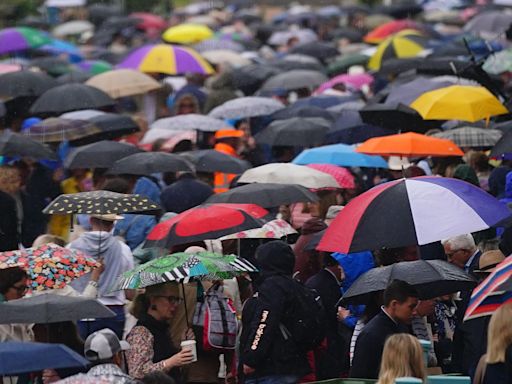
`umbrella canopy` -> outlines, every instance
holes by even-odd
[[[216,50],[226,50],[241,53],[245,51],[245,49],[243,45],[237,42],[230,40],[221,39],[215,38],[211,38],[194,45],[193,47],[196,51],[201,52]]]
[[[292,105],[296,107],[312,106],[321,108],[326,109],[333,107],[338,107],[346,103],[347,104],[350,102],[358,100],[358,96],[354,95],[343,96],[327,95],[316,95],[308,97],[299,99]]]
[[[505,32],[509,27],[512,22],[512,14],[508,12],[504,12],[499,10],[490,10],[492,11],[483,12],[477,15],[464,26],[465,31],[484,36],[491,37],[488,35],[497,35]]]
[[[117,69],[100,74],[99,74],[89,79],[86,84],[97,88],[108,94],[111,97],[115,99],[130,96],[142,94],[161,88],[161,85],[151,77],[138,71],[130,69]]]
[[[341,188],[332,176],[310,168],[298,165],[287,163],[271,163],[256,167],[248,170],[243,173],[237,183],[265,183],[288,184],[294,184],[301,185],[310,189],[335,188]]]
[[[95,28],[93,24],[85,20],[73,20],[60,24],[53,29],[52,34],[57,37],[63,38],[72,35],[80,35],[87,32],[93,32]]]
[[[57,295],[48,293],[43,293],[32,297],[8,301],[0,304],[0,309],[2,313],[0,320],[0,324],[8,324],[17,323],[30,324],[34,323],[39,324],[45,324],[66,321],[76,321],[86,318],[107,318],[114,317],[115,313],[102,304],[98,300],[88,298]]]
[[[305,88],[314,89],[329,80],[322,72],[307,70],[291,70],[274,76],[270,78],[262,85],[261,90],[265,90],[270,91],[278,89],[291,90]]]
[[[169,43],[188,44],[195,44],[213,37],[214,33],[210,28],[205,25],[184,23],[170,28],[165,31],[162,36],[163,40]]]
[[[45,32],[29,27],[17,27],[13,28],[7,28],[0,30],[0,55],[4,55],[9,53],[21,51],[29,49],[34,49],[42,46],[51,43],[51,38]]]
[[[387,163],[381,156],[375,156],[365,155],[361,153],[357,153],[354,146],[342,144],[334,144],[305,150],[298,155],[292,162],[296,164],[304,165],[317,163],[326,164],[331,164],[341,166],[352,167],[389,168]]]
[[[402,262],[379,268],[373,268],[359,277],[343,295],[343,301],[347,303],[358,304],[364,304],[368,303],[374,293],[384,291],[391,282],[396,279],[404,281],[414,286],[418,291],[421,300],[426,300],[461,291],[468,291],[475,287],[477,283],[476,280],[460,268],[442,260],[418,260],[416,261]]]
[[[318,40],[318,36],[313,30],[309,29],[298,29],[300,30],[289,31],[291,30],[283,31],[277,31],[273,33],[270,37],[267,42],[270,45],[285,45],[289,40],[293,38],[297,39],[300,44],[304,44],[314,42]]]
[[[359,146],[356,151],[361,153],[385,156],[400,156],[411,157],[434,156],[444,157],[445,156],[463,156],[464,153],[456,144],[449,140],[419,134],[412,132],[400,134],[374,138],[368,140]]]
[[[147,198],[143,196],[135,194],[124,194],[107,191],[98,190],[89,192],[82,192],[71,194],[64,194],[60,195],[51,202],[44,208],[43,213],[48,214],[97,214],[95,215],[129,213],[152,214],[161,209],[158,205]]]
[[[223,64],[227,64],[231,65],[235,67],[239,67],[251,64],[251,60],[245,57],[240,54],[233,51],[227,50],[209,50],[202,52],[203,57],[209,62],[216,65]]]
[[[311,118],[320,118],[331,121],[334,121],[336,117],[336,114],[325,110],[321,108],[312,106],[301,106],[291,105],[272,114],[270,117],[273,120],[281,120],[288,119],[296,117]]]
[[[328,43],[318,42],[311,42],[307,43],[299,44],[291,48],[290,53],[295,54],[300,54],[310,56],[318,59],[322,61],[328,60],[328,59],[339,55],[340,53],[336,47]]]
[[[234,188],[226,192],[212,195],[205,203],[253,203],[265,208],[270,208],[301,202],[318,202],[318,196],[301,185],[287,184],[257,183],[253,183]]]
[[[169,172],[178,172],[182,171],[189,172],[194,172],[194,167],[180,155],[161,152],[143,152],[127,156],[115,162],[108,173],[118,175],[122,174],[139,175],[150,175],[154,173]]]
[[[37,58],[30,61],[30,68],[37,68],[53,76],[58,76],[69,73],[77,69],[66,60],[58,57],[43,57],[41,58]]]
[[[297,146],[304,147],[314,145],[319,145],[323,143],[326,135],[332,123],[322,118],[307,118],[295,117],[290,119],[277,120],[272,123],[262,131],[255,135],[255,140],[259,143],[275,146]]]
[[[382,42],[387,38],[395,34],[404,30],[413,30],[422,31],[423,27],[416,22],[409,19],[403,20],[394,20],[383,24],[375,28],[364,36],[363,40],[367,43],[374,44],[378,44]]]
[[[46,244],[36,248],[27,248],[22,250],[2,252],[0,254],[0,269],[18,266],[22,267],[29,275],[28,290],[31,292],[62,288],[75,279],[87,273],[91,272],[93,268],[99,267],[99,263],[94,259],[87,256],[78,251],[65,248],[52,244]]]
[[[468,183],[457,179],[436,177],[420,177],[416,178],[396,180],[379,185],[360,195],[347,204],[330,225],[317,248],[324,251],[346,253],[378,249],[385,247],[392,248],[416,244],[423,245],[462,234],[484,230],[501,222],[510,217],[510,213],[505,205],[483,190]]]
[[[251,95],[255,93],[268,78],[283,72],[280,68],[265,64],[253,64],[239,68],[235,68],[232,73],[234,86],[242,91],[246,95]]]
[[[113,106],[115,102],[112,98],[99,89],[82,84],[65,84],[50,89],[41,95],[35,102],[30,109],[31,113],[42,115],[43,114],[61,114],[66,112],[94,108],[101,108]]]
[[[28,157],[36,160],[47,159],[53,160],[57,158],[55,153],[46,146],[23,135],[9,131],[4,131],[0,136],[0,156],[17,157]]]
[[[351,54],[344,55],[339,59],[336,60],[329,65],[327,69],[328,76],[332,76],[345,73],[349,70],[349,68],[355,65],[359,65],[366,66],[369,60],[369,56],[359,53]]]
[[[91,78],[92,75],[81,71],[74,71],[61,75],[57,78],[57,82],[60,84],[77,83],[84,83]]]
[[[261,227],[266,222],[265,217],[269,212],[265,209],[254,204],[205,204],[187,210],[170,219],[157,224],[148,235],[144,247],[146,248],[155,247],[168,249],[174,245],[191,243],[211,239],[218,239],[219,237],[249,229]]]
[[[431,126],[426,123],[417,111],[405,105],[399,103],[394,105],[386,104],[378,104],[368,105],[359,110],[362,119],[365,123],[393,130],[396,132],[407,132],[411,131],[420,132],[425,132]]]
[[[162,17],[158,15],[146,12],[137,12],[130,14],[130,17],[137,19],[139,21],[136,25],[136,28],[144,30],[149,35],[153,37],[157,36],[161,30],[165,29],[167,25],[167,21]]]
[[[494,53],[487,58],[482,68],[488,73],[498,75],[502,73],[512,71],[512,50],[508,49],[498,52]]]
[[[64,162],[64,167],[68,169],[85,168],[110,168],[116,161],[133,154],[141,152],[140,149],[132,145],[114,142],[105,140],[74,149],[66,158]]]
[[[226,255],[210,252],[201,252],[196,254],[182,253],[175,253],[155,259],[138,267],[131,271],[125,272],[117,281],[115,285],[115,289],[136,289],[167,282],[180,282],[187,281],[191,278],[198,280],[220,280],[232,278],[246,272],[257,272],[257,268],[253,264],[246,260],[235,255]]]
[[[394,58],[405,58],[417,56],[426,47],[427,40],[423,35],[415,31],[405,30],[394,35],[383,41],[377,48],[376,52],[373,54],[368,63],[368,68],[374,70],[378,70],[384,61]]]
[[[358,111],[354,110],[342,110],[328,133],[326,140],[327,143],[332,143],[355,144],[363,142],[371,138],[390,135],[395,133],[397,131],[364,123]]]
[[[492,158],[499,158],[505,155],[510,154],[512,153],[512,131],[508,130],[498,141],[492,149],[490,155],[488,155]]]
[[[374,79],[372,75],[365,73],[360,74],[356,74],[352,75],[348,74],[343,74],[335,77],[326,82],[316,89],[315,93],[322,93],[330,89],[339,84],[343,84],[349,87],[354,89],[361,90],[363,86],[370,85]]]
[[[113,140],[132,133],[138,132],[140,129],[139,125],[130,116],[112,113],[103,113],[99,115],[86,119],[92,124],[100,129],[100,132],[88,136],[74,142],[77,145],[84,145],[101,140]]]
[[[199,130],[209,132],[214,132],[221,129],[226,128],[227,124],[222,120],[213,117],[196,114],[188,114],[184,115],[180,115],[156,120],[151,126],[151,129],[162,129],[178,131]]]
[[[284,220],[280,219],[276,219],[264,224],[262,228],[257,228],[244,231],[229,235],[219,238],[220,241],[228,240],[233,239],[281,239],[290,235],[298,234],[297,232],[289,223]]]
[[[37,97],[39,96],[48,90],[58,85],[58,83],[52,78],[44,73],[25,70],[21,71],[2,74],[0,77],[0,99],[5,100],[21,97]]]
[[[452,83],[445,81],[434,81],[434,79],[421,76],[423,77],[416,77],[411,81],[404,84],[399,84],[392,86],[388,95],[386,98],[386,104],[395,105],[399,103],[406,105],[410,105],[415,100],[423,94],[429,91],[450,86]]]
[[[413,109],[417,110],[424,119],[437,120],[460,120],[473,122],[494,116],[508,113],[507,108],[486,88],[479,86],[471,86],[453,85],[448,87],[435,90],[425,93],[415,100],[411,105]]]
[[[27,129],[23,131],[23,134],[34,140],[44,143],[59,143],[65,141],[69,141],[72,145],[77,140],[82,139],[91,135],[95,135],[102,132],[101,128],[96,126],[90,122],[85,120],[72,120],[60,118],[48,118],[37,123],[31,126]]]
[[[90,109],[86,109],[88,110],[84,110],[69,112],[65,113],[60,116],[62,118],[74,120],[89,120],[95,117],[100,116],[105,114],[106,113],[98,110]]]
[[[200,150],[182,153],[179,155],[184,157],[194,165],[197,172],[213,173],[214,172],[221,172],[233,174],[239,174],[251,168],[251,164],[246,161],[228,155],[210,148],[209,150]]]
[[[159,44],[155,45],[146,45],[137,49],[127,56],[118,66],[118,68],[133,69],[148,73],[158,73],[172,75],[176,75],[190,73],[196,73],[208,75],[214,73],[213,69],[207,61],[199,54],[190,48],[174,45]]]
[[[499,141],[503,134],[503,132],[497,129],[488,129],[466,126],[468,127],[462,127],[434,134],[433,136],[436,137],[450,140],[460,147],[466,148],[485,147],[492,147]]]
[[[464,321],[485,316],[491,316],[500,306],[512,301],[512,288],[511,284],[512,266],[512,258],[508,257],[497,265],[493,272],[473,290],[465,315]]]
[[[345,168],[338,166],[330,164],[308,164],[307,166],[330,175],[337,181],[341,188],[353,189],[356,186],[354,176]]]
[[[90,364],[89,361],[68,347],[62,344],[42,343],[11,341],[5,341],[0,344],[0,376],[7,376],[40,371],[45,369],[74,368],[78,367],[85,368]]]
[[[284,105],[280,102],[274,99],[263,97],[255,97],[251,96],[247,97],[237,98],[226,102],[210,111],[209,116],[220,119],[236,119],[245,118],[268,115],[284,108]]]
[[[75,65],[83,71],[92,75],[96,75],[112,70],[113,68],[111,64],[105,61],[101,60],[83,60]]]

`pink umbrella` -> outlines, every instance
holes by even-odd
[[[331,175],[336,181],[340,186],[340,188],[352,189],[356,187],[355,186],[354,176],[345,168],[330,164],[309,164],[306,166],[325,173]]]
[[[372,83],[374,79],[370,74],[364,73],[358,74],[345,74],[339,75],[333,78],[319,86],[315,93],[315,94],[319,94],[324,92],[327,90],[332,88],[336,85],[340,84],[344,84],[355,89],[360,90],[364,85],[368,85]]]
[[[22,69],[21,65],[17,64],[5,64],[1,63],[0,66],[0,74],[2,74],[12,72],[16,72],[21,70]]]

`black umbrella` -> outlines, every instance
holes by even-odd
[[[255,140],[259,143],[275,146],[300,146],[307,147],[322,144],[329,129],[332,124],[330,121],[320,118],[303,118],[297,117],[288,119],[274,121],[262,131],[255,135]]]
[[[314,89],[328,80],[328,79],[322,72],[307,70],[292,70],[274,76],[265,81],[261,88],[261,91],[270,91],[278,89],[293,90],[304,88]]]
[[[376,7],[375,11],[379,13],[385,14],[394,17],[392,18],[400,19],[411,18],[416,15],[421,13],[424,10],[422,6],[411,2],[404,2],[402,3]]]
[[[84,168],[110,168],[116,161],[133,154],[141,152],[140,149],[132,145],[110,141],[102,141],[77,148],[70,153],[66,158],[64,162],[64,167],[69,169]]]
[[[253,95],[262,85],[267,79],[280,73],[282,73],[282,70],[276,67],[264,64],[253,64],[238,68],[233,70],[232,75],[234,86],[246,95]]]
[[[44,143],[59,143],[64,141],[68,141],[73,145],[79,145],[76,143],[84,138],[101,133],[101,129],[90,122],[86,120],[73,120],[62,118],[49,118],[32,125],[22,133],[34,140]]]
[[[116,102],[109,95],[98,89],[87,85],[73,83],[75,84],[66,84],[55,87],[47,91],[39,97],[30,109],[31,113],[38,114],[61,114],[66,112],[87,109],[95,109],[113,106]]]
[[[143,152],[131,155],[117,161],[114,164],[108,173],[113,174],[149,175],[162,172],[177,172],[181,171],[194,172],[193,165],[183,157],[176,154],[172,154],[161,152]]]
[[[250,163],[225,154],[215,150],[200,150],[198,151],[194,151],[181,153],[180,156],[184,156],[188,160],[194,164],[197,172],[211,173],[216,172],[222,172],[236,174],[242,173],[251,167]]]
[[[134,194],[124,194],[108,191],[98,190],[98,191],[74,193],[61,195],[54,199],[48,206],[44,208],[43,213],[48,214],[94,214],[99,215],[129,213],[152,214],[159,212],[160,207],[155,203],[143,196]]]
[[[337,118],[336,113],[330,112],[326,110],[319,107],[311,106],[300,106],[292,105],[273,113],[270,117],[273,120],[280,120],[287,119],[295,117],[310,118],[322,118],[326,120],[333,121]]]
[[[48,293],[6,302],[0,304],[0,312],[3,314],[0,317],[0,324],[10,324],[14,323],[33,324],[31,323],[43,324],[67,321],[76,321],[86,318],[105,318],[114,317],[115,313],[96,300],[87,298],[64,296]]]
[[[37,97],[39,96],[48,90],[58,85],[58,83],[52,78],[44,73],[25,70],[16,72],[7,73],[0,76],[0,98],[4,99],[11,99],[21,97]]]
[[[44,57],[40,58],[34,59],[30,61],[30,67],[36,67],[50,75],[55,76],[59,76],[73,71],[73,66],[66,60],[60,58],[54,57]]]
[[[87,119],[91,123],[100,129],[102,131],[76,142],[76,145],[83,145],[95,142],[101,140],[113,140],[132,133],[138,132],[140,129],[139,125],[129,116],[112,113],[104,113],[104,114]]]
[[[453,293],[460,291],[467,291],[473,289],[477,284],[476,280],[461,269],[443,260],[418,260],[416,261],[402,262],[384,267],[374,268],[360,276],[353,284],[343,296],[343,301],[349,303],[358,303],[363,304],[367,302],[373,293],[385,290],[388,285],[395,279],[403,280],[416,287],[422,300],[430,299]]]
[[[305,187],[299,185],[289,184],[255,183],[240,186],[223,193],[212,195],[205,203],[249,203],[256,204],[265,208],[269,208],[301,202],[318,202],[318,196]]]
[[[17,157],[28,157],[36,160],[47,159],[53,160],[57,158],[54,152],[53,152],[45,145],[22,135],[8,131],[6,131],[0,135],[0,156]]]
[[[330,44],[316,41],[318,42],[314,42],[297,45],[290,50],[290,53],[298,54],[302,54],[314,57],[324,62],[330,58],[337,56],[340,54],[337,48]]]
[[[324,66],[319,63],[295,60],[291,59],[278,59],[270,61],[269,64],[283,71],[300,70],[310,70],[322,72],[325,70]]]
[[[407,132],[412,131],[422,133],[426,132],[429,128],[433,128],[439,124],[439,122],[429,121],[424,121],[417,111],[409,107],[399,103],[394,105],[388,104],[375,104],[366,106],[359,111],[362,119],[365,123],[397,131]]]
[[[396,131],[391,129],[364,123],[358,111],[347,110],[341,112],[341,114],[331,127],[326,137],[326,142],[331,143],[337,143],[352,144],[361,143],[371,138],[396,134]]]
[[[505,155],[509,155],[512,154],[512,130],[507,130],[504,134],[491,150],[490,157],[493,158],[500,158]],[[507,156],[508,159],[511,156]]]
[[[62,84],[77,83],[84,83],[89,79],[93,76],[92,75],[88,73],[80,71],[73,71],[62,75],[57,78],[58,83]]]

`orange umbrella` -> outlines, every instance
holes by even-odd
[[[372,138],[366,141],[355,150],[358,152],[368,154],[386,156],[403,156],[407,157],[428,156],[464,156],[463,151],[454,143],[450,140],[437,138],[411,132],[407,133],[399,134],[382,137],[378,137]]]

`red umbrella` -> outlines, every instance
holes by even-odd
[[[157,34],[168,26],[168,24],[166,20],[160,16],[150,13],[142,12],[131,13],[130,17],[140,20],[136,27],[145,31],[149,34]]]
[[[176,245],[196,242],[209,239],[216,239],[223,236],[243,231],[250,229],[262,227],[266,222],[265,217],[269,212],[263,208],[254,204],[205,204],[190,209],[181,213],[174,217],[155,226],[146,238],[145,248],[155,247],[162,248],[169,248]]]
[[[363,40],[367,43],[377,44],[382,42],[387,38],[403,30],[410,29],[417,30],[421,32],[424,31],[424,27],[420,24],[414,21],[405,19],[407,20],[394,20],[379,26],[364,36]]]
[[[347,169],[342,167],[330,164],[309,164],[306,166],[330,175],[333,177],[340,186],[340,188],[352,189],[355,188],[355,184],[354,177]]]

